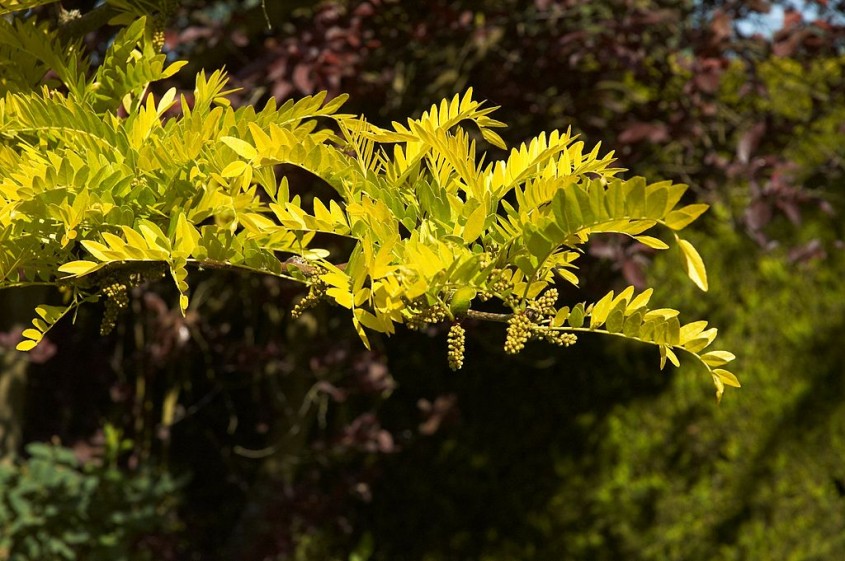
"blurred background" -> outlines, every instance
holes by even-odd
[[[195,72],[225,67],[238,88],[235,104],[262,104],[327,90],[351,95],[346,109],[381,125],[419,114],[433,103],[473,86],[476,97],[502,107],[493,115],[510,125],[503,135],[512,145],[554,128],[572,127],[589,146],[600,142],[631,175],[687,183],[690,199],[713,205],[689,234],[708,266],[711,290],[705,295],[677,273],[676,259],[609,236],[592,244],[583,272],[587,298],[629,285],[662,287],[651,300],[719,326],[721,347],[735,352],[742,387],[715,405],[711,381],[693,368],[658,370],[657,350],[585,336],[568,350],[537,343],[515,357],[504,356],[501,326],[467,325],[467,361],[457,374],[447,368],[446,331],[401,332],[364,350],[342,310],[319,307],[295,322],[288,314],[302,290],[276,280],[221,273],[192,275],[192,308],[184,319],[167,283],[137,289],[117,330],[99,337],[100,309],[83,308],[74,326],[61,323],[32,354],[13,351],[21,326],[46,295],[38,291],[0,294],[0,455],[21,454],[23,461],[0,463],[0,559],[171,560],[485,560],[845,560],[845,263],[842,240],[845,184],[845,2],[838,0],[497,0],[369,1],[193,0],[181,2],[166,25],[166,52],[191,63],[170,84],[191,93]],[[111,33],[107,28],[85,39],[95,57],[104,50]],[[295,177],[302,193],[320,193],[309,177]],[[96,2],[64,0],[65,9],[91,10]]]

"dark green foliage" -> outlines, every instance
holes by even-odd
[[[0,466],[0,559],[19,561],[137,561],[157,559],[147,546],[158,540],[160,546],[165,537],[179,527],[173,511],[179,486],[170,475],[143,471],[129,474],[112,466],[81,465],[72,450],[40,443],[27,445],[28,460]]]

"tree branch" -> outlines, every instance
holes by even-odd
[[[81,38],[89,33],[107,25],[108,21],[119,13],[117,9],[108,4],[102,4],[78,18],[73,19],[62,25],[59,34],[62,40],[66,41],[77,38]]]
[[[473,319],[503,323],[507,323],[514,314],[485,312],[473,310],[466,310],[466,317]]]

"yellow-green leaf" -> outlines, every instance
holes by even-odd
[[[711,373],[714,384],[716,388],[716,393],[717,403],[720,403],[722,397],[724,393],[724,384],[720,377],[714,373]]]
[[[557,311],[554,318],[552,322],[552,327],[561,327],[564,323],[570,314],[570,310],[568,306],[565,306]]]
[[[710,345],[715,338],[718,332],[717,328],[711,328],[702,332],[694,338],[684,343],[683,342],[683,347],[690,352],[696,353]]]
[[[713,374],[715,375],[726,385],[738,388],[742,386],[736,376],[732,373],[726,370],[717,368],[713,370]]]
[[[611,309],[613,301],[614,292],[612,291],[608,293],[596,303],[591,313],[590,324],[590,329],[595,329],[604,323]]]
[[[680,367],[680,363],[676,355],[671,347],[666,347],[666,355],[671,363],[676,367]]]
[[[635,297],[628,305],[625,312],[626,315],[629,315],[640,308],[644,307],[648,302],[653,292],[653,288],[649,288],[644,291]]]
[[[680,332],[680,343],[685,344],[699,335],[707,326],[708,321],[695,321],[697,322],[692,322],[681,327]]]
[[[615,307],[608,316],[606,322],[606,328],[609,333],[617,333],[623,330],[625,318],[623,310],[619,307]]]
[[[221,171],[221,175],[226,178],[237,177],[242,175],[249,165],[240,159],[229,164]]]
[[[470,243],[476,239],[482,234],[487,216],[485,205],[481,204],[469,216],[465,225],[462,237],[465,243]]]
[[[727,351],[712,351],[700,356],[701,360],[706,364],[712,367],[718,367],[732,361],[736,358],[734,354]]]
[[[697,251],[690,242],[679,238],[678,243],[682,253],[688,276],[700,289],[706,292],[708,289],[708,283],[706,271],[703,261]]]
[[[364,328],[359,319],[357,315],[353,313],[353,324],[356,332],[364,345],[368,350],[371,348],[369,340]]]
[[[38,343],[38,341],[30,340],[23,340],[16,345],[16,350],[25,352],[30,350],[34,348]]]
[[[644,320],[647,321],[658,318],[665,320],[675,317],[679,315],[679,311],[669,308],[660,308],[658,309],[650,310],[644,315]]]
[[[641,311],[635,311],[625,319],[623,326],[623,332],[625,336],[630,338],[639,337],[642,324],[642,318],[643,316]]]
[[[348,309],[352,309],[354,304],[353,293],[347,288],[332,287],[327,290],[326,294],[331,297],[340,305]]]
[[[585,312],[583,303],[579,303],[572,309],[567,319],[571,327],[576,328],[582,327],[584,318],[584,314]]]
[[[577,287],[579,283],[579,278],[575,274],[568,270],[562,267],[558,267],[556,270],[557,274],[563,279]]]
[[[219,139],[232,149],[241,157],[247,160],[252,160],[256,158],[258,154],[256,149],[250,144],[244,140],[229,136],[224,136]]]
[[[39,341],[43,337],[43,333],[41,331],[34,329],[30,328],[26,329],[22,332],[22,336],[28,339],[33,339],[31,340]]]
[[[131,228],[125,225],[121,227],[128,244],[139,249],[146,250],[150,248],[143,236]]]
[[[82,276],[90,273],[102,267],[102,265],[95,262],[84,260],[77,260],[65,264],[59,267],[58,272],[67,273],[72,276]]]
[[[108,262],[120,259],[113,259],[110,253],[109,248],[102,244],[91,240],[82,240],[81,244],[93,256],[101,261]]]
[[[634,236],[634,239],[646,246],[654,249],[663,250],[668,249],[669,246],[666,243],[659,239],[654,237],[645,235],[639,236]]]
[[[450,311],[455,316],[459,316],[465,314],[469,308],[472,300],[477,294],[476,290],[470,287],[460,287],[454,294],[450,302]]]
[[[189,223],[184,213],[180,213],[177,219],[173,249],[174,252],[178,252],[186,256],[190,255],[194,250],[199,241],[200,237],[199,233],[194,226]]]
[[[671,212],[665,218],[664,223],[670,228],[674,230],[681,230],[695,220],[710,207],[706,204],[702,204],[692,204]]]

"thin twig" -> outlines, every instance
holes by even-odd
[[[503,323],[507,323],[513,314],[485,312],[470,309],[466,311],[466,317],[473,319]]]

